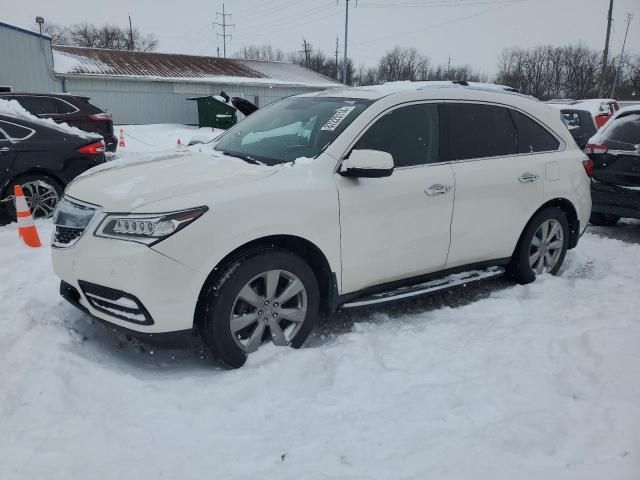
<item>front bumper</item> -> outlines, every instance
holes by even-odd
[[[206,279],[205,275],[170,258],[144,245],[132,242],[94,237],[92,231],[87,231],[76,244],[68,248],[52,248],[53,270],[63,282],[77,292],[73,304],[100,320],[131,331],[146,334],[157,334],[189,330],[193,328],[196,305],[200,291]],[[114,305],[114,298],[109,292],[122,292],[122,299],[117,302],[125,307]],[[102,291],[87,291],[87,285],[107,288]],[[144,312],[144,316],[134,307],[136,301]]]
[[[592,196],[592,210],[596,212],[614,215],[627,218],[640,218],[640,190],[625,189],[624,187],[597,182],[592,182],[591,188]]]

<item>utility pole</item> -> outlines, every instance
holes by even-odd
[[[627,24],[623,43],[620,56],[618,61],[618,65],[616,69],[612,86],[611,94],[611,98],[614,98],[616,88],[618,79],[619,73],[623,66],[623,58],[627,39],[631,20],[633,19],[633,14],[629,12],[627,15]]]
[[[128,16],[129,20],[129,28],[130,26],[129,34],[129,42],[130,42],[129,46],[129,50],[133,51],[134,49],[134,45],[133,34],[131,17],[130,15]]]
[[[614,0],[610,0],[608,14],[606,36],[605,45],[603,53],[603,57],[601,79],[599,93],[600,99],[604,94],[604,92],[606,77],[609,45],[611,29],[612,19],[613,6]]]
[[[344,49],[343,72],[343,78],[342,80],[345,85],[347,84],[347,61],[348,55],[347,51],[348,43],[348,19],[349,3],[351,0],[345,0],[345,30]],[[357,7],[357,0],[353,0],[355,2]]]
[[[217,56],[219,59],[220,55],[220,48],[219,46],[215,47],[217,48]]]
[[[232,37],[232,35],[226,33],[227,27],[235,27],[235,24],[231,24],[227,23],[226,18],[231,16],[231,14],[225,14],[225,6],[223,2],[222,8],[222,12],[216,12],[216,20],[219,14],[222,18],[222,23],[214,22],[214,29],[216,24],[222,27],[222,34],[216,33],[217,37],[223,37],[223,55],[226,59],[226,41],[227,37]]]
[[[338,72],[339,68],[338,64],[339,48],[339,41],[338,37],[336,37],[336,41],[335,60],[335,77],[337,81],[338,79],[339,74]]]
[[[451,61],[451,57],[449,55],[448,59],[447,74],[447,80],[451,80],[450,75]]]
[[[304,49],[299,52],[304,54],[305,62],[305,67],[309,68],[310,58],[311,48],[311,44],[308,42],[303,37],[303,48]]]

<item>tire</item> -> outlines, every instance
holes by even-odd
[[[568,246],[570,229],[565,213],[556,207],[548,207],[535,214],[525,228],[519,241],[510,263],[507,267],[507,273],[509,277],[518,283],[525,284],[533,282],[538,274],[547,273],[555,275],[563,263]],[[544,233],[544,225],[548,226],[547,233],[551,233],[552,229],[558,228],[561,233],[561,237],[549,235],[548,243],[543,250],[539,245],[546,243],[543,239]],[[549,248],[552,244],[557,248]],[[540,253],[536,258],[535,253]],[[540,262],[543,262],[542,269]]]
[[[203,343],[215,358],[228,368],[238,368],[244,365],[248,355],[257,349],[264,339],[269,338],[277,345],[299,348],[311,333],[319,312],[320,294],[317,280],[313,271],[307,263],[295,254],[281,249],[266,249],[254,252],[232,263],[208,288],[203,299],[204,303],[199,324]],[[288,300],[284,297],[297,290],[300,285],[302,289]],[[281,306],[277,299],[285,299]],[[232,334],[232,328],[238,329]]]
[[[597,212],[592,212],[590,218],[589,223],[595,226],[613,226],[617,224],[621,217],[615,215]]]
[[[3,198],[13,196],[14,188],[15,185],[21,185],[31,211],[34,218],[46,218],[51,216],[59,199],[63,196],[64,189],[58,181],[46,175],[36,173],[21,176],[13,180],[6,189]],[[15,203],[10,201],[5,203],[6,212],[14,222],[16,219]],[[31,199],[34,193],[38,195],[37,205],[34,205],[34,200]]]

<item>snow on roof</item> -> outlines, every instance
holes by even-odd
[[[578,105],[591,112],[595,116],[602,113],[609,113],[609,108],[607,104],[612,102],[616,102],[616,100],[610,99],[585,99],[583,100],[576,100],[573,105]]]
[[[271,62],[176,54],[155,53],[75,47],[53,45],[54,72],[59,75],[84,75],[129,78],[163,81],[177,81],[207,83],[241,83],[245,84],[306,86],[321,88],[335,87],[341,84],[333,80],[299,65],[285,62]]]
[[[40,124],[63,132],[89,139],[101,137],[100,135],[86,132],[75,127],[72,127],[65,123],[58,124],[49,118],[46,119],[35,116],[22,107],[16,100],[4,100],[0,99],[0,115],[4,115],[20,119],[24,119],[34,123]]]
[[[560,110],[583,111],[587,111],[585,112],[591,113],[590,109],[575,103],[563,103],[549,102],[545,102],[545,104],[553,108]]]
[[[376,99],[389,95],[405,92],[410,92],[429,89],[455,88],[487,91],[519,96],[528,99],[538,101],[535,97],[519,93],[511,87],[495,84],[472,82],[463,84],[452,81],[395,81],[377,85],[354,87],[345,87],[307,94],[307,96],[335,96],[359,98]]]

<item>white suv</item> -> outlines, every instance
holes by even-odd
[[[532,282],[537,274],[558,272],[567,249],[575,247],[588,222],[591,207],[589,165],[555,109],[524,96],[486,88],[427,82],[398,84],[320,92],[287,98],[255,112],[219,138],[209,153],[182,153],[134,164],[113,162],[85,173],[69,186],[54,218],[53,261],[64,298],[101,321],[151,336],[198,329],[207,347],[226,365],[237,368],[265,341],[296,347],[302,346],[319,314],[337,309],[390,301],[504,273],[520,283]]]

